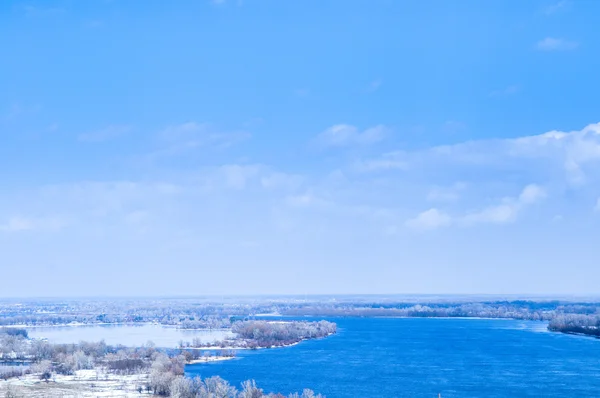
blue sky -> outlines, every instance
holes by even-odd
[[[600,110],[598,69],[600,34],[595,27],[600,3],[591,1],[363,1],[295,2],[240,0],[203,1],[62,1],[3,1],[0,8],[0,262],[4,279],[1,296],[124,295],[375,293],[597,294],[600,248]]]

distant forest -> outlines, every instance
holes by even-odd
[[[436,298],[422,297],[341,297],[293,297],[250,299],[239,299],[233,298],[218,300],[207,298],[172,299],[64,300],[17,302],[8,300],[0,302],[0,326],[17,325],[62,325],[75,323],[82,324],[117,324],[154,323],[188,329],[231,329],[235,322],[259,319],[264,316],[317,317],[475,317],[549,321],[549,330],[568,333],[576,333],[599,336],[600,302],[592,301],[544,300],[540,299],[516,300],[489,300],[469,301],[468,297],[456,299],[441,296]]]

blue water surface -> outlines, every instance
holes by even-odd
[[[289,393],[309,388],[330,398],[365,397],[441,397],[600,397],[600,340],[548,332],[544,323],[510,320],[464,319],[344,318],[330,319],[338,324],[338,334],[321,340],[306,341],[292,347],[239,352],[235,360],[204,364],[190,365],[185,369],[188,376],[208,377],[218,375],[238,386],[244,380],[253,379],[267,392]]]

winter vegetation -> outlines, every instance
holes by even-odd
[[[328,321],[308,322],[304,321],[282,322],[258,321],[241,321],[233,323],[232,331],[250,347],[267,347],[291,345],[307,339],[323,338],[336,333],[336,324]]]
[[[176,361],[159,357],[151,365],[149,370],[143,372],[130,374],[122,374],[106,372],[100,368],[76,371],[73,375],[66,375],[54,374],[48,379],[42,379],[39,373],[32,373],[16,378],[0,381],[0,397],[13,398],[27,398],[38,397],[42,398],[87,397],[150,397],[148,396],[187,398],[318,398],[325,398],[306,388],[302,393],[293,393],[286,396],[278,393],[266,393],[251,380],[244,382],[237,388],[218,376],[202,379],[198,377],[192,379],[184,376]]]
[[[506,318],[533,320],[551,320],[555,315],[572,314],[595,314],[600,303],[593,299],[581,301],[532,298],[515,300],[464,297],[390,296],[333,296],[246,298],[242,297],[217,300],[210,298],[153,299],[75,300],[0,301],[0,326],[30,326],[116,324],[157,324],[185,329],[230,329],[234,323],[240,320],[252,320],[256,314],[269,314],[285,316],[381,316],[404,317],[473,317]]]
[[[207,357],[207,353],[185,350],[170,352],[158,349],[151,343],[136,348],[116,347],[108,346],[104,342],[71,344],[52,344],[38,340],[30,340],[22,329],[3,329],[0,333],[0,344],[5,362],[11,364],[0,367],[0,390],[1,396],[13,398],[39,396],[47,397],[64,396],[66,390],[77,391],[78,396],[94,396],[100,392],[106,392],[108,388],[128,392],[126,396],[157,395],[155,396],[186,398],[240,398],[283,397],[283,395],[263,392],[253,381],[243,382],[239,390],[219,377],[203,379],[197,378],[191,379],[184,376],[185,364]],[[302,394],[293,394],[288,397],[296,398],[312,398],[321,396],[306,389]],[[314,332],[312,325],[303,329],[306,335]],[[299,334],[300,328],[291,327],[289,332]]]
[[[284,397],[276,394],[265,393],[250,380],[237,388],[221,378],[191,379],[184,376],[185,364],[234,358],[236,349],[252,349],[287,346],[309,339],[323,338],[337,332],[335,322],[290,320],[295,316],[338,317],[469,317],[504,318],[547,321],[551,331],[600,337],[600,304],[594,300],[577,301],[541,299],[507,300],[413,297],[366,297],[300,297],[224,300],[198,299],[29,301],[25,302],[10,300],[0,302],[0,397],[64,396],[68,389],[77,389],[79,396],[106,396],[107,391],[119,389],[129,396],[151,395],[181,397]],[[182,329],[225,330],[232,333],[233,337],[211,343],[203,342],[199,337],[189,342],[181,341],[178,349],[165,349],[150,343],[135,347],[109,345],[104,342],[82,342],[75,344],[52,344],[43,340],[30,338],[30,331],[38,326],[96,325],[97,324],[151,324]],[[319,396],[307,390],[289,397],[307,398]]]
[[[594,328],[585,324],[579,325],[573,320],[566,321],[564,316],[571,315],[599,316],[600,302],[594,298],[582,300],[546,298],[513,299],[485,297],[437,296],[315,296],[307,297],[290,296],[286,297],[234,297],[217,300],[213,298],[118,299],[108,300],[96,299],[74,300],[34,300],[24,301],[8,300],[0,301],[0,326],[22,327],[68,325],[123,324],[131,325],[152,324],[188,329],[207,330],[225,330],[240,329],[244,341],[237,342],[247,348],[283,345],[293,342],[293,337],[285,344],[279,338],[269,342],[264,336],[257,340],[250,336],[238,321],[253,321],[259,315],[332,317],[465,317],[503,318],[550,321],[550,330],[575,333],[594,334]],[[181,344],[187,347],[206,347],[206,342],[192,341]],[[220,341],[211,345],[217,347],[231,347],[231,341]],[[580,322],[594,322],[586,318],[573,317]]]
[[[196,339],[191,342],[182,343],[180,348],[193,348],[216,347],[235,349],[251,349],[280,347],[287,346],[298,343],[304,340],[312,339],[323,338],[335,333],[337,328],[336,324],[328,321],[309,322],[305,321],[275,321],[254,320],[250,321],[237,321],[233,323],[231,329],[236,336],[232,339],[208,343],[204,343],[200,340]]]
[[[553,318],[549,323],[548,330],[572,334],[578,334],[591,336],[600,338],[600,314],[591,315],[577,314],[567,314],[563,315],[559,315]]]

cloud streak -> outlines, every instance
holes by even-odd
[[[569,6],[570,2],[566,0],[562,0],[558,2],[548,6],[544,9],[544,13],[548,15],[552,15],[564,10],[565,9]]]
[[[586,169],[600,164],[600,123],[588,125],[584,129],[569,132],[551,131],[543,134],[506,139],[478,140],[449,145],[437,146],[417,151],[399,151],[389,152],[375,158],[362,159],[357,168],[364,172],[383,172],[397,170],[411,171],[443,168],[451,165],[456,168],[486,167],[491,170],[505,171],[511,169],[519,169],[528,173],[547,173],[555,169],[561,170],[570,183],[578,184],[585,183],[586,179],[596,173],[586,173]]]
[[[506,224],[516,221],[518,214],[528,206],[536,204],[546,197],[546,191],[541,187],[534,184],[529,184],[523,189],[518,197],[514,198],[504,198],[498,204],[478,210],[472,211],[462,215],[452,216],[436,208],[432,208],[421,213],[415,217],[406,221],[406,226],[419,230],[429,230],[447,227],[451,225],[462,226],[472,226],[478,224]]]
[[[390,134],[390,130],[385,125],[377,125],[361,131],[356,127],[348,124],[337,124],[327,129],[318,135],[316,139],[317,145],[324,148],[331,147],[344,147],[354,145],[369,145],[377,143],[385,139]]]
[[[78,136],[78,140],[82,142],[101,142],[113,139],[123,135],[131,131],[132,130],[131,126],[125,125],[113,125],[102,129],[94,131],[81,134]]]
[[[560,38],[546,37],[538,42],[536,45],[536,48],[541,51],[548,51],[546,52],[555,51],[567,51],[576,49],[579,45],[579,43]]]
[[[12,216],[4,223],[0,225],[0,232],[12,232],[39,231],[57,231],[63,229],[67,224],[66,220],[59,217],[34,217]]]

